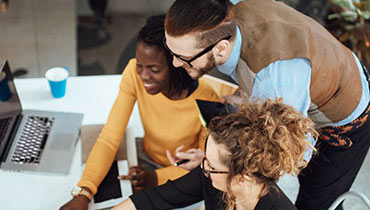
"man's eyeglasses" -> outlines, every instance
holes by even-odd
[[[174,53],[169,49],[166,43],[166,38],[164,37],[162,41],[164,46],[169,52],[169,53],[182,61],[186,63],[191,67],[193,67],[191,63],[193,61],[205,54],[214,48],[220,41],[225,40],[229,40],[231,37],[231,35],[229,35],[221,39],[215,43],[209,46],[196,55],[190,59],[185,59],[181,57],[181,56]]]
[[[217,171],[209,170],[205,169],[205,161],[207,160],[205,156],[202,161],[201,166],[202,171],[206,177],[209,177],[211,173],[212,174],[227,174],[230,172],[226,171]]]

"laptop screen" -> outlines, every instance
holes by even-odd
[[[0,75],[0,119],[6,118],[14,116],[17,116],[22,110],[21,104],[14,84],[14,80],[12,75],[8,64],[7,61],[2,65]]]
[[[0,154],[3,158],[3,152],[7,144],[8,139],[11,134],[11,130],[16,122],[17,116],[21,113],[22,109],[20,101],[14,84],[14,80],[12,75],[7,61],[5,61],[1,68],[0,75]]]

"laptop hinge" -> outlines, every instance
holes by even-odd
[[[18,114],[18,116],[16,118],[15,123],[8,138],[8,139],[3,152],[1,155],[1,162],[5,162],[9,152],[14,140],[14,138],[17,133],[17,131],[22,121],[23,116],[22,114]]]

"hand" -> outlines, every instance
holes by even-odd
[[[204,153],[201,149],[197,149],[193,148],[186,151],[187,152],[183,152],[180,150],[182,150],[184,146],[183,145],[175,149],[175,156],[172,156],[170,152],[167,150],[166,149],[166,154],[171,164],[173,165],[177,162],[184,159],[189,159],[189,161],[178,166],[179,167],[187,170],[191,170],[198,166],[202,161],[204,157]]]
[[[234,106],[240,106],[244,101],[245,103],[245,98],[241,96],[235,95],[228,95],[226,96],[222,96],[221,101],[221,103],[225,103],[224,104],[228,103]]]
[[[228,103],[234,106],[238,106],[242,104],[242,103],[247,101],[248,97],[240,88],[232,95],[228,95],[224,96],[221,97],[221,103]]]
[[[80,195],[82,196],[78,196],[72,199],[67,203],[63,205],[60,209],[61,210],[88,210],[88,205],[89,201],[87,197]]]
[[[134,204],[130,198],[129,198],[125,200],[110,210],[136,210],[136,208]]]
[[[143,189],[143,188],[148,187],[157,186],[157,176],[155,172],[156,171],[148,171],[144,170],[141,166],[134,166],[129,169],[129,171],[128,175],[124,175],[118,176],[118,179],[123,179],[130,180],[131,183],[133,188],[133,192],[136,192]]]

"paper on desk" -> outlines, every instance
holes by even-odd
[[[120,184],[122,196],[121,198],[112,199],[105,201],[97,203],[96,204],[93,197],[92,201],[89,204],[88,210],[108,209],[118,204],[129,197],[132,193],[132,189],[131,184],[129,180],[120,180]],[[118,162],[117,160],[119,175],[128,175],[128,171],[129,169],[127,160],[119,160]],[[84,169],[85,165],[83,165]]]

